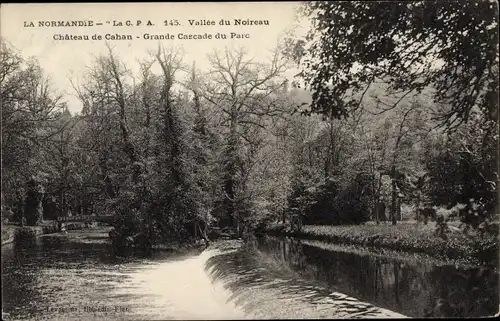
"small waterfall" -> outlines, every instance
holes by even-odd
[[[131,309],[134,315],[143,314],[136,310],[140,308],[148,319],[242,319],[247,317],[244,312],[229,301],[230,293],[220,282],[213,282],[205,271],[205,265],[208,259],[217,254],[219,250],[206,250],[199,255],[181,259],[172,259],[145,267],[131,274],[129,278],[114,295],[134,296],[133,305]]]

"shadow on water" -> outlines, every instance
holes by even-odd
[[[395,257],[356,252],[343,251],[325,243],[268,237],[263,237],[248,243],[245,250],[213,258],[208,265],[217,268],[211,272],[215,278],[228,278],[228,273],[239,275],[227,284],[235,294],[253,284],[278,287],[281,293],[303,292],[304,287],[312,282],[316,285],[315,296],[311,294],[310,299],[319,298],[332,291],[337,291],[386,309],[412,317],[464,317],[491,316],[497,313],[499,305],[498,286],[498,275],[496,271],[482,267],[459,267],[447,265],[440,265],[432,262],[415,259],[411,260]],[[263,273],[264,269],[256,265],[258,261],[266,263],[268,273]],[[278,282],[275,281],[287,274],[289,279]],[[296,275],[296,280],[292,280],[292,275]]]
[[[215,282],[220,281],[233,293],[229,299],[245,309],[246,313],[257,318],[358,318],[383,317],[404,317],[402,315],[383,309],[330,289],[314,279],[304,278],[288,265],[275,260],[269,255],[252,244],[247,243],[241,249],[218,255],[213,256],[206,262],[206,270]]]

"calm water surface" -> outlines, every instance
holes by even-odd
[[[202,319],[389,317],[461,315],[468,316],[495,314],[498,306],[498,277],[488,270],[461,270],[454,267],[438,267],[430,263],[415,263],[371,255],[345,252],[330,248],[327,244],[308,244],[291,239],[262,238],[245,243],[234,241],[222,242],[204,251],[178,255],[160,252],[146,258],[136,257],[121,258],[113,254],[104,229],[40,237],[21,244],[10,244],[2,247],[2,269],[3,319],[18,320],[135,320]]]
[[[466,317],[493,316],[499,311],[499,278],[498,269],[473,266],[456,266],[419,256],[401,255],[378,255],[368,251],[327,244],[323,242],[300,240],[290,238],[284,239],[265,237],[254,242],[256,248],[274,261],[287,266],[296,271],[304,278],[317,281],[323,286],[405,315],[411,317]]]

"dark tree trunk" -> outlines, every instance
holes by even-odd
[[[392,185],[391,202],[391,206],[390,213],[391,217],[392,225],[397,225],[396,216],[397,208],[396,210],[397,204],[397,192],[396,188],[397,188],[395,175],[396,177],[396,170],[394,164],[391,169],[391,179]]]
[[[421,198],[420,191],[418,191],[416,202],[416,217],[417,223],[420,222],[420,209],[419,211],[420,207],[420,202]]]
[[[397,217],[399,221],[402,221],[401,204],[401,197],[398,196],[397,199],[396,209]]]
[[[237,121],[235,111],[231,117],[230,131],[229,144],[227,152],[226,167],[226,176],[224,185],[224,189],[226,194],[225,200],[227,213],[228,217],[231,221],[231,225],[237,229],[237,233],[239,236],[239,221],[238,212],[235,206],[235,188],[236,166],[237,154],[236,154],[238,134],[237,133],[236,123]]]
[[[28,185],[25,205],[24,208],[24,212],[26,219],[27,225],[32,226],[37,226],[42,222],[43,218],[43,208],[42,203],[43,193],[39,190],[40,186],[33,180],[29,180]]]
[[[385,206],[384,209],[384,214],[383,216],[379,215],[381,214],[380,211],[381,207],[380,206],[380,194],[382,186],[382,178],[383,174],[381,172],[379,179],[377,190],[375,194],[375,197],[376,199],[374,203],[375,205],[375,217],[377,225],[379,225],[380,221],[380,219],[385,217]]]

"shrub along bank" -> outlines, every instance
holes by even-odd
[[[384,225],[351,225],[347,226],[341,225],[337,226],[325,225],[306,225],[299,231],[292,230],[286,225],[275,225],[267,227],[263,232],[269,235],[282,236],[288,236],[306,239],[317,240],[341,244],[357,245],[367,247],[372,247],[416,253],[423,253],[438,258],[448,260],[455,260],[484,265],[498,265],[498,236],[493,234],[483,234],[469,235],[459,232],[449,232],[446,239],[437,236],[431,226],[411,224]]]
[[[2,245],[10,243],[17,239],[21,239],[35,237],[38,235],[54,233],[58,232],[58,228],[56,223],[51,222],[40,226],[25,226],[23,227],[15,225],[2,225],[2,231],[1,237]]]

